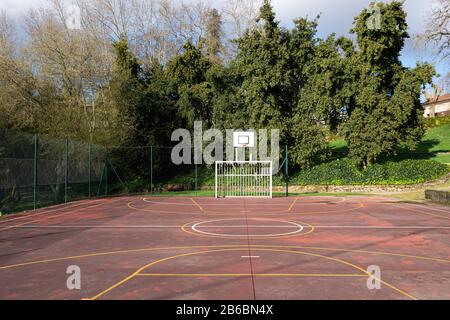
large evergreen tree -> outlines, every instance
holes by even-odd
[[[207,71],[211,68],[212,64],[207,57],[202,54],[201,50],[190,43],[186,43],[184,47],[184,52],[170,61],[167,67],[167,73],[171,80],[172,84],[171,88],[179,113],[189,128],[193,128],[194,121],[202,120],[206,126],[211,125],[212,121],[212,107],[211,109],[212,92],[211,87],[207,80]]]
[[[269,1],[265,0],[258,17],[259,27],[253,30],[248,30],[244,37],[239,40],[239,52],[237,58],[237,65],[243,80],[240,90],[240,94],[243,98],[248,119],[247,127],[254,128],[281,129],[282,137],[286,135],[285,121],[292,110],[292,98],[287,94],[287,90],[291,88],[292,70],[290,63],[288,43],[288,32],[280,28]]]
[[[112,95],[113,101],[117,106],[119,113],[118,117],[120,126],[125,136],[123,143],[129,146],[166,145],[170,142],[171,131],[179,125],[178,119],[172,115],[176,113],[174,103],[170,98],[169,84],[170,82],[158,61],[154,61],[148,70],[143,70],[140,65],[138,60],[131,52],[125,39],[122,39],[113,45],[116,51],[116,59],[112,84]]]
[[[388,4],[383,3],[371,4],[378,7],[381,17],[378,27],[366,22],[372,17],[374,10],[364,9],[356,19],[353,31],[357,36],[358,52],[349,58],[347,62],[352,68],[354,92],[346,107],[349,118],[343,126],[343,132],[349,144],[350,156],[355,162],[364,167],[379,160],[383,154],[388,155],[394,153],[401,143],[406,143],[412,147],[420,140],[424,132],[421,119],[423,111],[420,102],[420,94],[424,85],[431,82],[434,71],[433,67],[427,64],[421,64],[411,70],[403,67],[399,59],[401,51],[408,36],[407,30],[406,15],[402,7],[402,2],[394,1]]]
[[[305,168],[326,160],[329,155],[329,150],[324,120],[330,112],[328,102],[333,99],[335,92],[331,90],[323,90],[322,75],[326,77],[327,67],[319,71],[319,66],[327,65],[326,60],[333,54],[333,48],[326,50],[318,45],[318,41],[315,36],[317,29],[318,19],[311,21],[303,18],[295,21],[296,26],[291,33],[289,45],[289,51],[291,55],[292,77],[292,85],[288,93],[293,99],[294,104],[292,115],[287,123],[288,127],[291,162],[296,165]],[[324,111],[320,110],[322,104]]]
[[[280,129],[283,143],[290,144],[291,163],[302,167],[308,167],[327,158],[328,154],[328,144],[325,138],[325,128],[316,112],[316,107],[307,89],[314,70],[311,66],[317,53],[317,42],[316,35],[318,19],[311,21],[305,18],[294,20],[295,28],[291,31],[280,28],[269,1],[266,0],[260,10],[260,14],[258,18],[259,27],[254,30],[249,30],[239,42],[239,52],[236,63],[242,76],[242,85],[240,91],[248,120],[248,127],[255,128]],[[330,96],[334,92],[325,92]]]

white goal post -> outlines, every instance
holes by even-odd
[[[272,161],[215,161],[215,197],[261,197],[272,198]]]

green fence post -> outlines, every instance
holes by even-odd
[[[288,164],[288,145],[285,145],[285,175],[286,191],[286,197],[290,196],[289,195],[288,190],[289,179]]]
[[[196,163],[194,164],[195,168],[195,193],[197,196],[198,182],[198,174],[197,169],[197,165]]]
[[[64,194],[64,202],[67,203],[68,201],[68,152],[69,140],[67,139],[65,139],[65,154],[64,158],[65,166],[65,173]]]
[[[153,146],[150,146],[150,193],[153,193]]]
[[[88,145],[88,197],[90,200],[91,196],[91,150],[92,146],[90,142]]]
[[[105,160],[105,194],[107,197],[108,193],[108,152],[106,149]]]
[[[38,146],[38,136],[36,133],[34,136],[34,152],[33,171],[33,206],[34,210],[36,210],[37,192],[37,164],[38,158],[37,160]]]

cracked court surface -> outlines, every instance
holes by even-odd
[[[176,197],[143,197],[134,196],[81,201],[30,212],[0,217],[0,299],[272,299],[450,299],[450,208],[440,205],[398,202],[392,199],[377,197],[298,197],[263,199],[238,198],[227,199]],[[81,290],[68,290],[66,268],[72,264],[81,268]],[[377,265],[381,271],[379,278],[368,272],[367,267]],[[368,290],[367,281],[380,281],[381,289]]]

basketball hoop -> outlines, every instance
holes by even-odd
[[[246,160],[246,148],[255,148],[255,132],[251,131],[237,131],[233,133],[233,145],[235,149],[235,161],[215,161],[215,197],[272,197],[272,161],[259,161],[256,159],[252,159],[252,152],[249,152],[249,160]],[[239,149],[244,150],[244,155],[243,159],[239,159],[238,154]]]
[[[244,132],[240,131],[235,131],[237,132],[233,132],[233,146],[236,148],[251,148],[255,147],[255,132],[251,131]]]
[[[251,148],[255,147],[255,132],[251,131],[244,132],[242,131],[235,131],[237,132],[233,132],[233,145],[235,149],[235,160],[237,161],[241,159],[239,159],[238,158],[238,148],[243,148],[244,150],[244,159],[241,160],[245,160],[245,152],[246,148]],[[250,153],[250,161],[252,161],[252,156]]]

